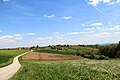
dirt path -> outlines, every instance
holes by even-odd
[[[12,64],[9,65],[5,67],[1,68],[0,69],[0,80],[7,80],[11,78],[19,69],[21,67],[21,63],[20,65],[18,58],[23,55],[27,54],[29,52],[25,52],[27,53],[24,53],[15,57]]]

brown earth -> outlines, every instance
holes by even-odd
[[[35,52],[31,52],[23,56],[23,59],[32,60],[76,60],[85,59],[83,57],[79,56],[70,56],[58,54],[53,54],[43,53]]]

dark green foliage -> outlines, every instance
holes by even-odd
[[[106,56],[102,55],[100,55],[97,60],[109,60],[110,58]]]
[[[120,58],[120,49],[117,53],[116,57]]]
[[[52,49],[56,49],[56,47],[54,46],[49,47]]]
[[[97,48],[97,49],[101,46],[99,44],[93,45],[79,45],[81,44],[77,45],[81,47],[86,47]]]
[[[111,58],[116,58],[120,57],[120,41],[118,45],[116,44],[115,44],[108,46],[104,46],[99,48],[99,52],[97,52],[101,55],[107,56]]]
[[[90,59],[94,59],[95,57],[95,55],[91,54],[90,57]]]
[[[77,48],[75,55],[80,56],[80,53],[78,49]]]
[[[37,45],[36,48],[39,48],[39,45]]]

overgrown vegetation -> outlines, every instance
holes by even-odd
[[[99,50],[98,54],[101,55],[107,56],[111,58],[120,58],[120,41],[119,44],[115,44],[108,46],[103,46],[99,48]]]
[[[3,67],[10,64],[10,62],[11,64],[14,57],[27,51],[28,50],[0,50],[0,67]]]
[[[76,60],[60,61],[46,61],[32,60],[28,61],[30,60],[21,60],[22,66],[22,68],[20,70],[11,80],[119,80],[120,78],[120,59],[116,59],[112,60],[99,60],[101,61],[97,60]]]

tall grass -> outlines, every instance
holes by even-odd
[[[21,60],[22,65],[23,65],[21,69],[11,80],[120,80],[120,59],[116,60],[106,60],[108,61],[100,60],[102,61],[94,60],[76,60],[60,61],[44,61],[30,60],[32,61],[26,60]]]
[[[0,67],[3,67],[11,63],[12,63],[14,57],[27,51],[28,50],[0,50]]]

